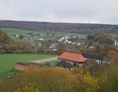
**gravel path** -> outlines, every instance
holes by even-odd
[[[54,57],[48,58],[37,60],[29,61],[27,62],[39,63],[46,62],[54,60],[58,60],[57,59],[58,56]]]

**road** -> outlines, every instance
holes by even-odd
[[[46,62],[54,60],[58,60],[57,59],[58,56],[54,57],[48,58],[37,60],[29,61],[27,62],[39,63]]]

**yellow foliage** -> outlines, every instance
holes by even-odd
[[[95,79],[89,75],[85,75],[84,78],[85,86],[86,84],[87,88],[85,92],[97,92],[99,90],[99,86],[97,84],[97,79]]]
[[[29,84],[24,87],[20,88],[19,88],[14,92],[40,92],[38,88],[35,88],[33,84]]]

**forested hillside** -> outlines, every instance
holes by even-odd
[[[25,29],[29,30],[42,31],[56,31],[54,32],[61,31],[70,32],[85,33],[89,33],[93,31],[100,31],[98,30],[103,31],[110,33],[118,33],[118,25],[102,24],[97,24],[81,23],[59,23],[45,22],[41,22],[25,21],[17,21],[5,20],[1,20],[0,23],[0,28],[12,28]]]

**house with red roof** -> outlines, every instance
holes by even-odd
[[[67,62],[75,66],[79,65],[80,66],[84,65],[82,64],[86,61],[86,57],[85,59],[81,54],[77,54],[65,52],[58,57],[58,62],[62,61]]]

